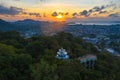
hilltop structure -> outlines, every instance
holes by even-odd
[[[57,52],[56,58],[61,59],[69,59],[69,55],[67,53],[65,49],[62,48],[58,50],[60,51]]]
[[[78,59],[82,65],[83,64],[86,68],[93,69],[94,69],[95,61],[97,60],[97,56],[96,55],[88,54],[90,55],[86,55],[82,57],[79,57]]]

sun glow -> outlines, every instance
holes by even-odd
[[[63,18],[63,16],[62,15],[58,15],[58,16],[55,17],[59,19]]]

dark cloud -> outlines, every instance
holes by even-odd
[[[100,11],[99,14],[103,14],[108,12],[107,11]]]
[[[52,13],[52,16],[55,17],[59,15],[66,16],[70,13],[66,12],[56,12],[56,11]]]
[[[82,10],[84,11],[80,12],[80,16],[83,16],[87,17],[91,15],[92,13],[96,13],[100,14],[107,13],[107,11],[103,11],[103,10],[112,6],[114,5],[105,5],[107,6],[101,5],[103,6],[96,6],[91,9],[87,10]]]
[[[108,17],[120,18],[120,14],[116,13],[112,13],[114,14],[109,14]]]
[[[88,16],[95,12],[96,12],[100,13],[98,14],[105,13],[105,11],[101,11],[107,7],[103,6],[99,6],[101,7],[97,6],[95,7],[94,7],[91,9],[87,11],[88,10],[84,10],[84,11],[80,13],[84,13],[83,16],[87,17]]]
[[[66,11],[65,15],[69,15],[68,11],[67,13]]]
[[[25,12],[22,8],[12,7],[14,6],[8,7],[6,7],[2,5],[0,5],[0,14],[3,15],[12,15],[13,16],[19,14],[19,13],[27,15],[27,14],[31,16],[41,17],[40,14],[41,13],[35,13]]]
[[[22,12],[22,14],[29,14],[26,12]]]
[[[102,7],[97,6],[95,7],[92,9],[91,8],[92,12],[98,12],[106,8],[105,6],[100,6]]]
[[[41,17],[40,14],[41,13],[27,13],[31,16]]]
[[[80,12],[80,15],[87,16],[85,17],[89,16],[89,12],[86,10],[82,10],[84,11]]]
[[[41,17],[40,13],[37,13],[33,12],[35,13],[29,12],[22,12],[22,14],[27,15],[39,17]]]
[[[78,15],[76,12],[71,15],[74,17],[78,16]]]
[[[58,16],[58,13],[57,12],[53,12],[52,15],[54,17]]]
[[[22,8],[12,7],[14,6],[9,7],[9,8],[2,5],[0,5],[0,14],[5,15],[16,15],[24,11],[23,10]]]

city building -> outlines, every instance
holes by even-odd
[[[83,64],[86,68],[93,69],[94,69],[95,63],[96,59],[97,61],[97,56],[96,55],[88,54],[90,55],[86,55],[78,58],[78,59],[82,65]]]

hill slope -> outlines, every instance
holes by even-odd
[[[119,73],[120,67],[120,58],[112,56],[107,53],[101,53],[96,50],[93,45],[85,42],[79,38],[74,37],[70,34],[66,33],[58,33],[57,35],[53,36],[36,36],[26,39],[22,38],[17,32],[6,32],[4,33],[0,33],[0,80],[120,80],[120,71]],[[85,68],[78,60],[75,59],[78,58],[80,56],[86,55],[87,54],[93,54],[97,56],[99,58],[98,59],[95,64],[95,69],[89,69]],[[65,48],[67,51],[70,58],[69,60],[60,60],[55,57],[59,48],[61,48],[61,47]]]

